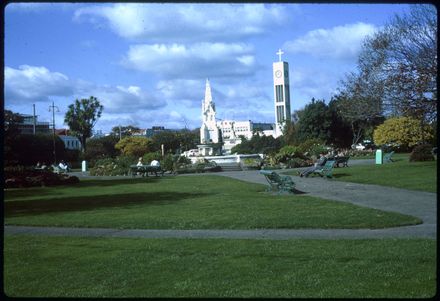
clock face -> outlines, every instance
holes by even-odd
[[[285,78],[289,77],[288,76],[288,71],[286,69],[285,74]]]
[[[278,78],[280,78],[282,74],[283,73],[279,70],[278,69],[275,73],[275,76]]]

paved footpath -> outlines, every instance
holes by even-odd
[[[437,218],[437,193],[422,192],[375,185],[356,184],[317,177],[303,178],[291,176],[296,185],[296,189],[307,195],[338,201],[348,202],[356,205],[415,216],[423,220],[423,224],[418,225],[381,229],[269,229],[243,230],[177,230],[119,229],[80,228],[5,226],[5,234],[32,234],[107,237],[171,238],[217,238],[240,239],[291,239],[295,238],[308,239],[331,239],[348,238],[353,239],[376,238],[436,238]],[[265,178],[256,171],[239,171],[215,173],[215,175],[230,177],[244,181],[268,185]],[[351,165],[360,164],[371,164],[371,160],[357,161],[353,160]]]

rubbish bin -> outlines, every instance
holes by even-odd
[[[82,172],[86,172],[87,170],[87,164],[85,160],[83,160],[82,163]]]
[[[375,163],[378,164],[383,164],[383,153],[381,149],[377,149],[379,150],[376,150]]]

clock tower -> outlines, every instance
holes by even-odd
[[[273,63],[274,95],[275,119],[275,127],[274,131],[275,137],[282,135],[282,129],[285,122],[291,120],[290,99],[289,71],[288,63],[281,60],[281,55],[284,53],[280,50],[275,54],[279,55],[279,61]]]

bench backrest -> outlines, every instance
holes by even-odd
[[[390,151],[392,152],[385,154],[386,157],[391,157],[394,153],[394,151]]]
[[[327,170],[332,169],[335,163],[335,160],[328,160],[323,167],[324,170]]]
[[[277,183],[281,183],[282,181],[280,176],[276,172],[268,170],[262,170],[261,169],[260,174],[263,174],[269,181]]]

